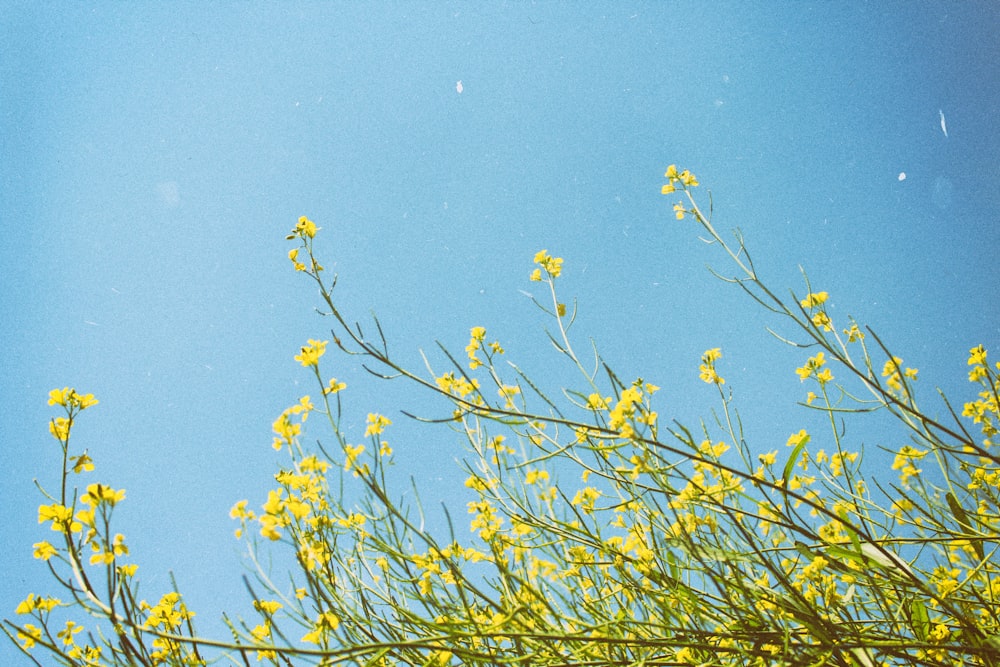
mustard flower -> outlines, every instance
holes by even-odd
[[[668,180],[668,184],[661,189],[662,194],[668,194],[675,191],[675,184],[679,182],[685,187],[695,187],[700,184],[695,176],[689,170],[685,170],[678,172],[676,165],[672,164],[668,166],[664,175]]]
[[[391,420],[381,414],[371,413],[367,417],[367,428],[366,426],[365,436],[377,435],[382,433],[384,431],[385,427],[392,424]]]
[[[833,379],[832,373],[822,367],[826,364],[824,352],[819,352],[813,357],[809,358],[804,366],[796,369],[801,382],[810,377],[814,377],[819,381],[821,385],[825,384]]]
[[[75,644],[74,635],[82,631],[84,627],[71,620],[67,620],[64,629],[57,633],[57,637],[61,639],[64,646],[70,646]]]
[[[27,598],[17,605],[15,613],[20,615],[25,614],[29,614],[37,610],[45,612],[49,612],[56,607],[62,604],[60,600],[51,597],[45,598],[29,593]]]
[[[324,395],[334,394],[344,390],[347,386],[346,383],[338,381],[336,378],[331,378],[328,383],[327,387],[323,391]]]
[[[724,379],[718,375],[715,369],[715,361],[722,357],[721,348],[714,348],[706,351],[702,356],[702,363],[699,367],[700,372],[699,376],[701,380],[707,383],[721,385],[725,383]]]
[[[65,387],[62,389],[54,389],[49,392],[48,404],[53,406],[57,404],[69,408],[86,409],[99,403],[92,394],[80,394],[73,388]]]
[[[54,531],[67,531],[78,532],[83,529],[81,524],[72,520],[73,516],[72,509],[59,504],[39,505],[38,516],[38,523],[43,523],[50,520],[52,523],[51,529]]]
[[[900,370],[903,370],[902,375],[911,380],[916,380],[918,371],[912,368],[902,368],[902,359],[894,356],[883,365],[882,376],[886,378],[886,382],[893,391],[900,392],[903,388]]]
[[[306,271],[306,266],[298,260],[299,248],[295,248],[289,251],[288,256],[289,260],[293,263],[293,267],[295,271]]]
[[[810,439],[809,435],[804,429],[796,433],[791,435],[786,442],[786,446],[791,447],[797,447],[801,443],[808,443]]]
[[[329,341],[322,341],[310,339],[307,346],[302,346],[300,354],[295,356],[294,359],[300,362],[303,367],[313,366],[317,366],[319,358],[325,353],[325,349]]]
[[[22,646],[25,650],[29,650],[35,646],[36,642],[42,639],[42,630],[32,624],[25,624],[23,631],[17,631],[17,639],[22,642]]]
[[[532,274],[531,279],[535,281],[541,280],[541,272],[543,269],[550,278],[558,278],[561,274],[563,259],[550,256],[547,251],[543,249],[534,255],[533,262],[541,267],[541,269],[536,269]]]
[[[345,448],[346,457],[344,466],[344,470],[351,470],[356,468],[355,462],[365,450],[365,445],[351,445],[347,444]],[[355,470],[355,474],[357,474],[359,470]]]
[[[860,330],[856,323],[852,323],[850,328],[844,330],[843,333],[848,336],[848,342],[856,342],[864,339],[864,334]]]
[[[297,236],[301,238],[313,238],[319,229],[316,224],[305,216],[301,216],[298,221],[291,234],[288,238],[290,239]]]
[[[326,638],[340,626],[340,619],[335,615],[329,612],[325,612],[320,614],[313,626],[313,630],[302,637],[301,641],[318,645],[325,642]]]
[[[49,421],[49,429],[52,436],[59,441],[64,442],[68,439],[70,430],[71,422],[70,420],[64,417],[57,417]]]
[[[105,504],[113,506],[125,498],[125,490],[115,490],[105,485],[98,483],[87,485],[87,492],[80,498],[81,502],[94,508],[101,504]]]
[[[70,462],[74,473],[78,474],[85,471],[94,471],[94,466],[93,461],[86,452],[78,456],[70,457]]]
[[[807,309],[816,307],[826,302],[828,298],[828,293],[824,291],[825,292],[810,293],[799,303],[802,307]]]
[[[44,541],[33,544],[33,558],[45,561],[58,553],[57,549],[47,541]]]
[[[277,612],[280,609],[284,607],[281,603],[276,601],[254,600],[253,605],[255,609],[263,614],[270,616]]]
[[[134,576],[138,568],[138,564],[127,564],[116,567],[116,569],[120,576],[126,577],[130,577]]]
[[[607,409],[610,406],[611,400],[611,396],[602,398],[599,394],[593,393],[588,396],[587,403],[587,408],[595,411]]]
[[[476,352],[482,348],[486,332],[485,327],[477,326],[470,329],[470,341],[466,348],[469,360],[470,369],[474,370],[483,365],[482,361],[476,356]]]

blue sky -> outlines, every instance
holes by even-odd
[[[802,426],[793,404],[804,393],[793,370],[806,358],[767,335],[768,320],[734,289],[712,279],[704,265],[729,268],[688,222],[676,222],[659,190],[666,165],[689,167],[714,192],[717,227],[741,227],[762,276],[778,289],[803,291],[798,266],[836,302],[833,313],[871,324],[920,375],[928,405],[938,385],[964,400],[966,351],[980,342],[1000,355],[996,287],[1000,281],[1000,134],[999,9],[990,2],[782,3],[361,3],[1,3],[0,17],[0,217],[7,242],[1,244],[0,474],[5,510],[0,608],[6,617],[28,592],[58,593],[30,545],[49,536],[36,520],[40,497],[32,481],[55,486],[58,450],[47,432],[47,391],[67,385],[95,394],[101,403],[78,423],[73,447],[88,448],[98,467],[89,479],[128,490],[118,516],[150,599],[166,591],[171,570],[207,632],[222,611],[244,605],[239,549],[227,511],[240,498],[262,503],[279,459],[270,448],[272,419],[314,386],[292,357],[307,338],[325,337],[314,289],[288,266],[286,235],[301,214],[324,227],[316,246],[339,284],[342,309],[360,319],[375,310],[400,356],[414,362],[439,339],[460,354],[472,325],[485,325],[530,374],[555,374],[538,314],[524,296],[533,253],[544,247],[566,259],[562,294],[580,297],[579,341],[592,337],[622,377],[643,377],[662,386],[660,412],[693,424],[714,406],[712,393],[697,381],[698,357],[708,347],[723,347],[721,370],[736,393],[753,446],[768,450]],[[358,429],[370,410],[396,418],[395,449],[431,502],[460,500],[460,443],[446,432],[415,429],[398,411],[428,406],[401,386],[372,383],[349,359],[336,358],[326,370],[349,383],[347,429]],[[855,434],[872,451],[883,442],[859,429]],[[1,643],[3,664],[27,664]]]

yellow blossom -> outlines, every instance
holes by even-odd
[[[329,380],[327,387],[324,390],[324,394],[327,395],[337,393],[343,390],[347,387],[346,383],[337,381],[336,377]]]
[[[550,256],[546,250],[541,250],[533,257],[533,262],[541,267],[541,269],[535,269],[531,277],[532,280],[541,280],[541,270],[544,270],[550,278],[558,278],[561,274],[563,259]]]
[[[299,355],[295,355],[294,359],[299,362],[305,367],[318,365],[318,360],[325,353],[325,349],[329,341],[322,341],[310,339],[307,346],[302,346]]]
[[[71,424],[70,420],[64,417],[58,417],[50,420],[49,425],[50,432],[55,439],[64,442],[68,439]]]
[[[715,369],[715,361],[722,357],[721,348],[714,348],[706,351],[702,356],[702,363],[699,367],[700,372],[699,376],[701,380],[707,383],[721,385],[725,383],[724,379],[718,375]]]
[[[367,417],[365,436],[369,436],[381,434],[384,430],[386,426],[391,425],[391,420],[381,414],[370,413]]]
[[[305,216],[301,216],[298,221],[291,234],[288,238],[290,239],[296,236],[303,238],[313,238],[319,229],[316,224]]]
[[[58,553],[56,548],[47,541],[44,541],[33,544],[33,558],[46,561],[50,558]]]
[[[824,291],[825,292],[810,293],[799,303],[804,309],[813,308],[826,302],[828,298],[828,293]]]
[[[295,271],[306,271],[306,266],[302,263],[298,261],[299,248],[295,248],[289,251],[288,256],[289,260],[293,263],[293,267]]]

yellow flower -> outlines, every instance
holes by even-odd
[[[821,385],[825,384],[833,379],[832,373],[827,369],[822,369],[826,362],[824,352],[819,352],[813,357],[809,358],[804,366],[796,369],[801,382],[810,377],[814,377],[819,381]]]
[[[319,229],[316,224],[305,216],[301,216],[292,232],[292,237],[296,236],[303,237],[313,238]]]
[[[55,547],[46,541],[44,541],[33,544],[33,558],[46,561],[54,555],[58,553]]]
[[[70,420],[64,417],[57,417],[49,421],[49,430],[53,437],[62,442],[65,442],[68,438],[71,424]]]
[[[326,388],[324,388],[324,395],[327,395],[337,393],[343,390],[347,387],[346,383],[337,381],[336,378],[331,378]]]
[[[533,262],[539,265],[546,273],[551,278],[556,278],[560,276],[563,262],[562,258],[553,257],[544,249],[534,255]],[[537,280],[541,280],[541,274],[538,268],[533,273],[531,279],[536,280],[537,273]]]
[[[675,191],[675,184],[679,182],[686,187],[695,187],[700,184],[694,174],[687,170],[678,173],[676,165],[672,164],[668,166],[664,176],[669,179],[668,184],[662,187],[662,194],[668,194]]]
[[[893,391],[901,391],[903,387],[900,371],[902,369],[903,371],[902,375],[911,380],[916,380],[917,373],[917,369],[908,368],[904,369],[902,367],[902,359],[894,356],[889,360],[885,362],[882,372],[882,376],[887,378],[886,382]]]
[[[598,410],[607,409],[610,405],[612,399],[610,397],[602,398],[598,393],[592,393],[588,398],[587,403],[587,407],[592,410]]]
[[[970,355],[966,365],[976,365],[985,366],[987,358],[987,351],[982,344],[981,344],[976,347],[970,349]]]
[[[86,452],[78,456],[70,457],[70,461],[72,465],[73,472],[78,474],[85,471],[94,471],[93,461]]]
[[[80,498],[81,502],[88,505],[92,508],[104,503],[113,506],[125,498],[125,490],[115,490],[103,484],[98,483],[87,485],[87,492]]]
[[[295,356],[294,359],[299,362],[305,367],[318,365],[318,359],[325,353],[325,349],[329,341],[322,341],[310,339],[307,346],[302,346],[300,354]]]
[[[70,530],[73,532],[78,532],[82,529],[82,525],[76,521],[72,521],[72,509],[59,504],[39,505],[38,516],[38,522],[43,523],[46,521],[52,521],[51,529],[55,531],[63,531]]]
[[[673,205],[673,209],[675,216],[677,220],[683,220],[684,216],[687,211],[683,204],[684,203],[679,202]]]
[[[66,402],[70,394],[73,390],[68,387],[61,389],[52,389],[49,393],[48,405],[59,405],[66,406]]]
[[[526,473],[525,480],[525,484],[532,485],[541,481],[546,481],[550,478],[548,472],[544,470],[531,470]]]
[[[280,602],[274,601],[255,600],[253,603],[255,609],[266,615],[272,615],[284,606]]]
[[[22,646],[26,650],[30,649],[35,646],[36,642],[42,638],[42,630],[39,628],[31,624],[25,624],[24,631],[18,631],[17,635],[17,639],[22,642]]]
[[[391,425],[392,422],[385,416],[374,413],[370,413],[367,418],[367,425],[365,433],[365,436],[377,435],[382,433],[387,425]]]
[[[828,298],[828,293],[824,291],[824,292],[811,293],[807,295],[805,299],[800,302],[801,306],[804,308],[813,308],[826,302]]]
[[[72,646],[75,642],[74,635],[83,630],[83,626],[80,625],[71,620],[67,620],[66,623],[65,628],[57,633],[57,637],[61,639],[64,646]]]
[[[721,348],[714,348],[706,351],[702,356],[702,363],[699,367],[701,380],[707,383],[721,385],[725,383],[724,379],[718,375],[715,369],[715,361],[722,357]]]
[[[350,470],[355,467],[355,463],[358,458],[365,450],[365,445],[348,445],[345,446],[346,459],[344,466],[344,470]]]
[[[296,248],[289,251],[288,256],[289,260],[293,263],[293,268],[297,271],[306,271],[306,266],[298,261],[299,248]]]
[[[301,641],[309,643],[318,644],[323,643],[328,635],[339,627],[341,621],[333,613],[321,613],[313,626],[313,630],[302,637]]]
[[[809,434],[804,430],[800,430],[799,432],[792,435],[787,439],[786,446],[793,447],[797,446],[801,443],[808,443],[810,439]]]

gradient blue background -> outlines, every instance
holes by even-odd
[[[439,339],[461,355],[471,325],[485,325],[527,372],[559,379],[536,312],[524,296],[533,253],[544,247],[566,259],[562,294],[581,298],[578,345],[592,337],[621,376],[659,383],[660,415],[694,425],[715,406],[712,389],[697,381],[698,357],[708,347],[723,347],[720,371],[736,394],[753,448],[776,449],[810,418],[792,407],[805,393],[793,371],[808,354],[787,349],[765,333],[770,321],[737,290],[712,279],[704,264],[729,270],[719,253],[699,242],[692,222],[677,222],[659,191],[667,163],[689,168],[714,192],[717,227],[742,227],[762,276],[778,289],[803,291],[798,265],[832,298],[834,318],[852,315],[875,328],[919,374],[925,403],[936,413],[935,385],[966,401],[966,351],[981,342],[999,357],[1000,211],[1000,10],[994,2],[594,3],[0,3],[0,297],[0,479],[3,513],[0,615],[8,617],[28,592],[60,594],[30,547],[51,534],[36,522],[40,497],[31,479],[54,488],[59,455],[47,429],[47,391],[67,385],[96,394],[101,404],[79,420],[72,446],[90,451],[98,470],[82,478],[128,490],[118,515],[149,600],[168,590],[171,570],[206,634],[219,634],[222,609],[246,610],[240,552],[227,511],[237,499],[263,503],[280,457],[270,449],[272,420],[314,385],[292,357],[308,337],[328,338],[313,287],[290,269],[284,237],[302,214],[324,227],[317,244],[328,269],[339,274],[343,310],[359,319],[376,310],[396,353],[413,363]],[[464,522],[460,443],[445,429],[417,429],[397,411],[431,409],[402,386],[372,383],[351,360],[327,355],[323,372],[348,381],[346,426],[359,441],[367,411],[388,413],[401,470],[414,476],[428,504],[447,501]],[[848,441],[872,451],[871,473],[885,464],[876,447],[899,447],[858,423]],[[0,642],[0,663],[27,664],[7,642]]]

